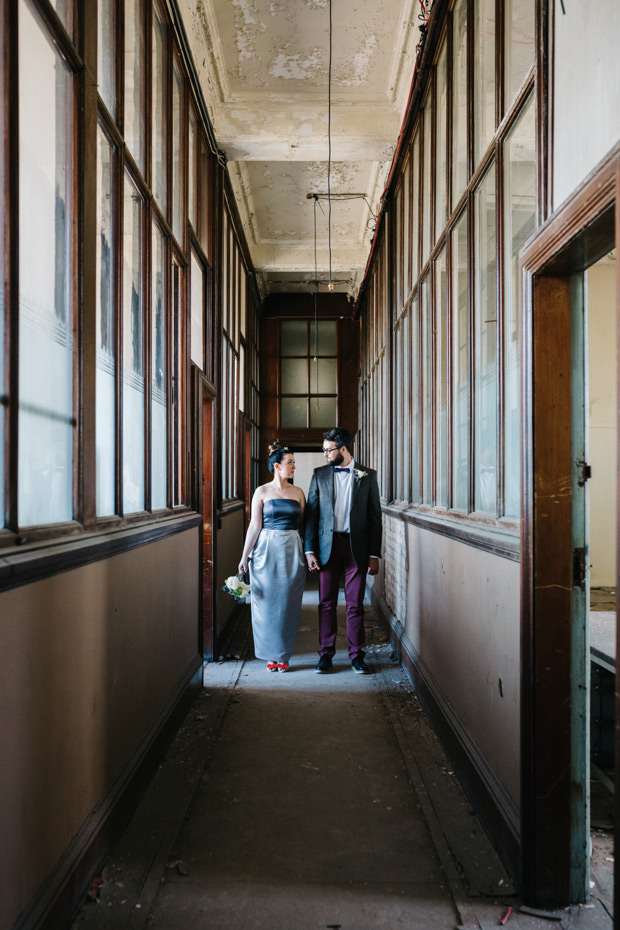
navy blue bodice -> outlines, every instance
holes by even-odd
[[[266,500],[263,504],[263,528],[267,529],[288,530],[298,530],[301,511],[301,507],[299,501],[286,498],[274,498]]]

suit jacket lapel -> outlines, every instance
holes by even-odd
[[[356,468],[354,463],[353,488],[351,498],[351,509],[352,511],[356,497],[358,493],[360,484],[363,479],[355,477],[355,472]]]

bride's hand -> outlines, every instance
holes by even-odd
[[[238,566],[238,572],[244,574],[244,575],[248,573],[248,562],[243,560],[241,560]]]

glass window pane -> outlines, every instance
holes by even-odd
[[[392,320],[396,319],[403,307],[403,252],[402,229],[402,184],[398,189],[396,194],[394,203],[395,225],[394,247],[393,254],[395,286],[393,313]]]
[[[125,95],[124,136],[126,144],[139,167],[144,170],[145,87],[144,74],[144,17],[142,0],[125,0],[125,20],[124,24],[125,46]]]
[[[423,491],[422,502],[426,504],[432,504],[432,340],[432,331],[431,308],[429,296],[429,280],[427,275],[422,284],[421,312],[422,318],[422,437],[423,471],[422,477]]]
[[[463,212],[452,234],[452,427],[452,468],[453,472],[452,489],[452,508],[466,513],[468,509],[469,451],[469,426],[468,405],[469,383],[468,369],[469,365],[468,336],[468,281],[467,258],[467,211]]]
[[[403,272],[404,284],[404,302],[408,299],[411,289],[411,255],[410,232],[411,196],[411,162],[407,159],[403,174],[403,256],[404,268]]]
[[[200,168],[201,174],[201,202],[199,214],[200,238],[201,244],[208,260],[211,261],[211,227],[212,219],[211,215],[212,193],[211,186],[213,182],[212,163],[212,156],[203,138],[201,141]]]
[[[51,4],[55,10],[70,36],[73,36],[73,18],[74,8],[72,0],[51,0]]]
[[[5,477],[4,465],[5,433],[5,412],[8,399],[8,387],[5,381],[5,352],[0,350],[0,448],[3,452],[0,456],[0,528],[5,526],[5,501],[4,497]],[[5,222],[0,223],[0,346],[5,346],[5,295],[7,264],[5,256]],[[8,141],[5,134],[0,144],[0,207],[3,217],[6,217],[5,190],[5,172],[8,161]],[[6,115],[5,106],[6,101],[4,76],[0,80],[0,125],[5,126],[5,119]],[[5,48],[2,39],[0,38],[0,75],[5,75]],[[0,37],[2,36],[2,26],[0,26]]]
[[[436,433],[435,449],[436,471],[436,503],[438,507],[447,507],[448,503],[448,398],[447,347],[447,276],[446,255],[444,247],[435,264],[435,411]]]
[[[495,199],[495,169],[491,168],[475,194],[475,274],[474,307],[474,412],[475,510],[495,515],[496,509],[497,457],[497,343]]]
[[[158,226],[153,223],[152,234],[152,274],[151,355],[151,510],[161,509],[167,507],[167,365],[165,279],[165,240]]]
[[[141,265],[142,237],[141,233],[142,213],[142,199],[127,176],[124,191],[123,291],[123,373],[122,396],[123,438],[123,513],[130,513],[144,510],[145,503],[144,496],[144,319]]]
[[[394,380],[394,405],[392,411],[392,422],[391,427],[395,440],[395,452],[394,473],[395,477],[394,498],[399,501],[403,500],[403,487],[404,447],[403,442],[404,438],[402,426],[404,419],[405,412],[403,408],[403,331],[402,322],[396,326],[394,334],[394,370],[393,374]]]
[[[168,125],[166,119],[165,89],[167,29],[166,22],[157,5],[153,7],[153,97],[152,101],[153,113],[152,154],[152,183],[154,196],[162,212],[167,216],[167,155]]]
[[[116,372],[115,343],[114,234],[113,189],[113,148],[99,127],[98,134],[97,196],[97,277],[96,400],[96,480],[97,514],[103,516],[115,514],[116,408],[115,392]]]
[[[337,421],[337,400],[335,397],[331,398],[323,397],[317,399],[316,397],[310,397],[310,428],[328,428],[333,426]]]
[[[71,239],[73,212],[70,193],[74,169],[72,151],[73,80],[26,2],[20,2],[19,11],[19,240],[19,408],[18,519],[21,526],[67,521],[73,518],[73,446],[74,432],[72,256]]]
[[[173,76],[172,113],[172,191],[173,203],[172,226],[173,232],[179,244],[183,246],[183,200],[184,196],[183,183],[182,158],[183,105],[184,89],[183,76],[179,65],[175,57],[174,63]]]
[[[411,256],[412,278],[416,283],[419,273],[419,202],[420,154],[420,135],[417,131],[412,148],[412,175],[411,198],[412,223],[411,246]]]
[[[419,327],[418,302],[417,298],[412,302],[411,311],[411,367],[409,384],[411,395],[411,443],[410,447],[411,469],[411,500],[414,504],[419,501],[419,399],[420,395],[419,388]]]
[[[422,164],[423,178],[423,227],[422,250],[422,265],[424,265],[430,253],[432,245],[431,239],[432,193],[432,180],[434,169],[434,163],[432,159],[432,91],[427,96],[424,112],[424,155]]]
[[[116,0],[98,0],[98,57],[97,61],[98,75],[98,91],[111,116],[116,119],[117,112],[116,64],[117,60],[116,41]]]
[[[411,368],[411,361],[409,349],[411,336],[410,335],[411,321],[410,310],[408,310],[403,320],[403,359],[402,363],[403,405],[402,429],[403,433],[403,490],[402,499],[408,502],[411,498],[411,457],[409,451],[411,447],[411,394],[410,390]]]
[[[453,13],[453,62],[452,95],[453,145],[452,164],[452,210],[456,206],[468,183],[467,132],[467,0],[457,0]]]
[[[535,59],[535,0],[504,0],[505,4],[504,16],[506,33],[505,50],[505,81],[506,103],[508,109],[516,96]]]
[[[281,361],[281,377],[280,392],[290,394],[308,394],[308,363],[307,359],[295,359],[283,358]]]
[[[337,360],[330,358],[320,358],[316,361],[310,360],[310,392],[320,394],[337,394]]]
[[[282,321],[281,326],[281,355],[308,355],[308,329],[306,321]]]
[[[170,405],[172,409],[173,431],[173,448],[171,481],[173,490],[172,501],[174,506],[185,503],[183,428],[184,424],[185,390],[182,375],[184,368],[185,348],[184,305],[184,272],[173,259],[172,264],[172,293],[173,337]]]
[[[190,279],[191,295],[191,331],[190,335],[191,349],[191,359],[202,371],[204,368],[203,323],[204,316],[203,301],[204,291],[203,270],[192,251],[191,258],[191,275]]]
[[[327,356],[335,356],[337,353],[337,326],[336,321],[320,321],[318,324],[318,339],[316,339],[314,322],[310,322],[310,344],[309,349],[310,355]]]
[[[474,166],[476,166],[492,140],[495,129],[495,0],[475,0],[474,11]]]
[[[519,259],[522,246],[534,230],[536,213],[536,176],[534,100],[531,96],[521,115],[504,143],[504,219],[505,226],[504,245],[505,249],[504,268],[505,277],[504,334],[504,394],[505,440],[504,510],[506,515],[517,517],[520,513],[520,398],[519,387],[520,365],[520,290]]]
[[[307,427],[307,397],[295,398],[283,397],[280,402],[281,406],[281,426],[284,428]]]
[[[438,239],[446,223],[446,176],[447,154],[447,44],[445,40],[437,64],[437,104],[436,127],[436,152],[437,174],[436,184],[437,188],[435,230],[435,239]]]
[[[197,169],[198,127],[197,117],[194,108],[190,106],[189,119],[189,150],[188,154],[189,160],[188,183],[188,219],[194,230],[197,230],[196,208],[197,192]]]

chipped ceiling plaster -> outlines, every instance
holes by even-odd
[[[217,140],[228,156],[231,183],[263,293],[282,289],[307,290],[314,286],[314,206],[307,194],[327,192],[327,134],[328,0],[178,0]],[[417,39],[416,0],[333,0],[332,137],[331,189],[334,194],[363,193],[368,200],[332,201],[332,280],[338,275],[338,288],[354,296],[363,275],[381,195],[398,136],[410,84]],[[329,266],[327,204],[317,211],[317,263],[319,280],[325,282]]]

